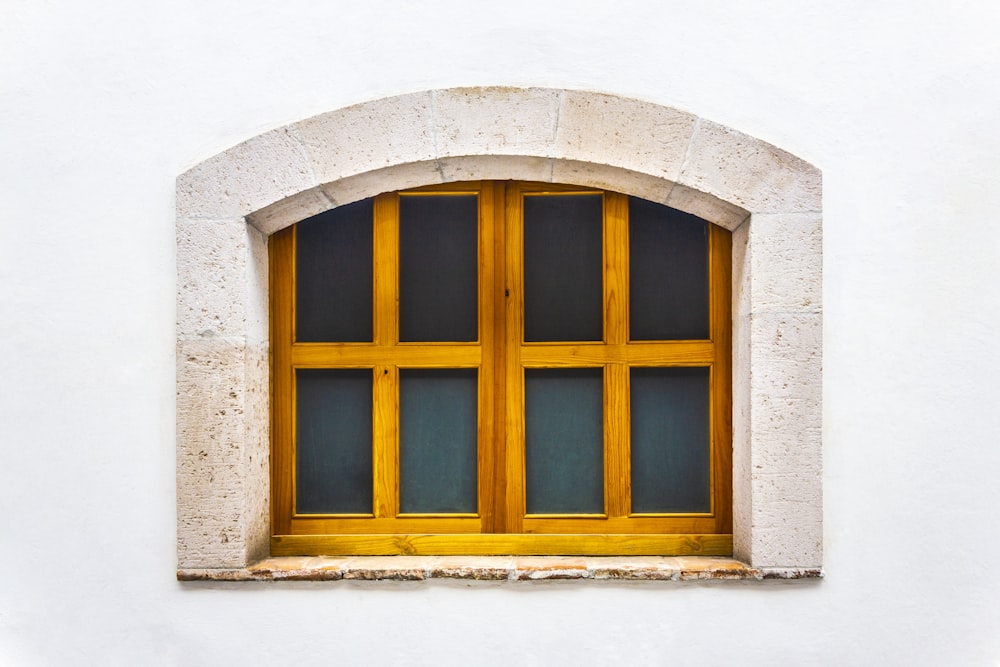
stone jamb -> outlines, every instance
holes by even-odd
[[[178,566],[181,572],[237,571],[269,555],[269,439],[267,337],[267,236],[308,216],[386,191],[457,180],[520,179],[601,187],[667,204],[733,230],[734,452],[734,556],[756,571],[818,571],[822,563],[821,399],[822,315],[821,174],[815,167],[767,143],[687,113],[647,102],[598,93],[555,89],[463,88],[422,92],[363,103],[266,132],[202,162],[177,178],[177,490]]]

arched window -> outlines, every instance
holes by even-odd
[[[294,223],[391,191],[481,179],[517,179],[622,193],[695,215],[731,233],[732,413],[732,556],[757,569],[780,576],[815,576],[822,561],[822,177],[814,166],[766,142],[683,111],[644,101],[585,91],[499,87],[434,90],[371,101],[326,113],[261,134],[198,164],[177,178],[177,511],[179,575],[244,568],[272,553],[272,535],[283,533],[282,515],[271,499],[292,498],[289,477],[271,479],[271,436],[270,403],[281,399],[273,388],[268,355],[277,352],[276,321],[271,321],[268,306],[268,242]],[[403,375],[396,384],[420,382],[427,378]],[[483,397],[477,368],[477,415]],[[495,386],[506,391],[509,374],[504,365],[503,381]],[[401,445],[401,484],[407,444]],[[523,340],[523,348],[551,342]],[[593,341],[574,341],[575,349]]]

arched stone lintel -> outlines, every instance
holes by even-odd
[[[320,115],[258,135],[199,164],[177,178],[177,205],[179,217],[221,219],[249,216],[314,188],[336,191],[340,183],[374,183],[391,168],[403,180],[415,179],[414,185],[483,178],[514,178],[595,185],[617,183],[620,191],[664,202],[675,185],[683,186],[674,201],[682,210],[719,207],[715,200],[748,213],[820,211],[821,173],[808,163],[765,142],[679,110],[642,101],[593,92],[535,88],[461,88],[417,93],[367,102]]]
[[[266,554],[269,534],[267,315],[267,235],[314,214],[386,191],[461,180],[522,179],[606,188],[664,203],[733,230],[733,475],[735,556],[757,567],[819,567],[822,563],[822,255],[821,174],[814,166],[763,141],[675,109],[601,93],[552,89],[462,88],[403,95],[336,110],[256,136],[201,163],[177,178],[177,461],[178,559],[180,568],[239,568]]]

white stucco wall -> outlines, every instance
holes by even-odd
[[[507,2],[503,6],[440,2],[317,3],[303,2],[40,3],[11,0],[0,7],[0,572],[0,664],[228,664],[232,663],[599,664],[996,664],[1000,659],[1000,586],[989,562],[999,545],[1000,353],[992,344],[1000,319],[997,283],[1000,146],[1000,11],[990,2],[687,3]],[[824,580],[816,582],[625,584],[585,582],[497,584],[454,583],[184,584],[175,581],[174,178],[190,166],[261,131],[360,101],[420,90],[468,85],[540,86],[604,91],[687,110],[777,145],[824,170]]]

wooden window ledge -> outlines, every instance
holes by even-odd
[[[622,557],[496,556],[480,557],[408,556],[359,556],[355,557],[275,557],[265,559],[245,568],[221,569],[178,569],[177,578],[182,581],[326,581],[349,580],[416,581],[430,579],[457,579],[487,581],[532,581],[537,580],[674,581],[797,579],[821,578],[822,569],[786,567],[755,568],[734,559],[722,557],[668,557],[646,556]]]

